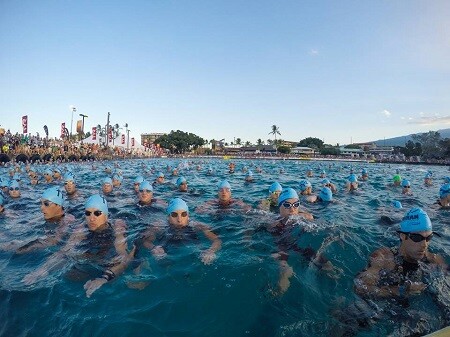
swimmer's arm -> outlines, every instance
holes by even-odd
[[[42,249],[49,247],[54,246],[61,242],[63,237],[67,232],[70,224],[75,221],[74,215],[68,214],[61,220],[61,225],[57,228],[54,235],[36,239],[20,247],[16,251],[16,253],[19,254],[30,252],[35,250]]]
[[[26,275],[22,280],[26,285],[32,284],[39,280],[44,278],[52,271],[62,266],[66,261],[65,257],[67,253],[71,251],[85,236],[82,230],[83,226],[79,226],[70,237],[68,241],[64,247],[60,250],[52,254],[41,267],[37,269],[37,270]]]
[[[270,208],[270,201],[266,199],[264,199],[260,201],[257,207],[257,208],[261,210],[266,210],[267,212]]]
[[[211,246],[209,249],[210,251],[215,253],[221,249],[221,246],[222,242],[216,234],[212,232],[210,228],[206,225],[201,223],[196,222],[195,227],[197,230],[201,230],[206,237],[212,242]]]
[[[299,210],[299,215],[300,215],[306,219],[309,220],[314,220],[314,216],[312,214],[305,210]]]
[[[450,272],[450,266],[446,263],[444,258],[440,255],[429,252],[427,252],[427,258],[429,262],[434,264],[439,267],[448,272]]]

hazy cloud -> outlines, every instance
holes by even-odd
[[[319,51],[316,49],[311,49],[309,52],[309,53],[311,56],[315,56],[319,55]]]
[[[412,119],[407,123],[409,124],[430,125],[450,125],[450,116],[422,116],[416,119]]]
[[[386,117],[388,117],[388,119],[391,115],[391,112],[387,110],[384,110],[380,113],[382,114]]]

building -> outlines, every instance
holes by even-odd
[[[295,147],[291,149],[291,153],[310,157],[314,156],[315,150],[311,148],[307,147]]]
[[[145,134],[141,134],[141,144],[146,144],[150,145],[153,144],[156,139],[164,135],[166,135],[166,133],[143,133]]]

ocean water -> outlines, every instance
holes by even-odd
[[[35,284],[26,286],[22,281],[23,277],[43,264],[61,245],[21,255],[4,249],[0,253],[0,336],[337,336],[341,335],[374,336],[403,336],[428,333],[444,326],[445,306],[450,305],[450,281],[447,275],[432,275],[431,285],[423,295],[411,297],[407,308],[392,301],[364,302],[353,293],[353,281],[358,272],[366,267],[369,254],[380,246],[398,246],[397,225],[380,222],[382,215],[399,220],[407,208],[418,206],[427,211],[440,238],[433,238],[429,249],[444,256],[449,264],[450,211],[433,207],[444,177],[450,174],[446,166],[415,166],[338,162],[328,162],[236,160],[236,173],[228,174],[228,160],[210,159],[153,159],[106,162],[57,164],[62,170],[72,169],[81,195],[66,201],[66,211],[76,217],[76,225],[84,221],[84,201],[90,194],[99,193],[105,165],[119,165],[125,179],[114,197],[108,197],[111,220],[124,219],[128,226],[127,239],[130,248],[148,224],[166,220],[164,212],[157,210],[150,211],[136,206],[137,199],[133,189],[133,179],[140,174],[151,182],[159,171],[165,172],[168,184],[155,187],[154,198],[166,200],[179,195],[189,204],[192,219],[208,224],[223,242],[214,264],[204,266],[198,255],[211,244],[203,236],[172,248],[165,259],[155,260],[149,252],[141,250],[140,255],[146,266],[138,276],[129,268],[121,275],[98,290],[89,299],[84,295],[83,282],[68,277],[68,272],[76,261],[76,251],[63,265]],[[338,271],[331,275],[312,266],[295,252],[290,252],[289,263],[294,271],[289,289],[281,296],[275,293],[279,272],[277,263],[270,255],[278,249],[268,232],[256,230],[262,225],[274,221],[277,215],[255,209],[258,202],[267,196],[270,184],[277,180],[284,187],[298,188],[298,181],[305,177],[307,167],[311,167],[316,175],[309,179],[317,192],[321,181],[319,174],[322,169],[338,188],[334,204],[301,204],[315,216],[315,221],[298,220],[297,242],[301,246],[310,246],[326,255]],[[0,246],[4,247],[14,240],[25,243],[44,235],[45,226],[40,210],[40,196],[47,185],[30,186],[26,174],[22,172],[21,199],[8,199],[5,214],[0,215]],[[249,212],[214,210],[206,214],[197,214],[194,208],[217,196],[217,183],[223,179],[230,181],[234,198],[239,198],[255,208]],[[358,174],[364,166],[369,171],[369,180],[361,183],[358,194],[347,194],[343,188],[351,168]],[[413,196],[403,197],[400,189],[386,188],[397,170],[412,183]],[[173,183],[177,180],[167,170],[168,165],[179,168],[194,193],[182,194],[176,191]],[[245,183],[242,169],[245,165],[254,172],[254,183]],[[434,185],[426,188],[423,183],[424,174],[429,170],[433,172]],[[401,200],[404,210],[397,210],[390,206],[393,200]],[[132,289],[129,284],[149,283],[143,290]],[[7,168],[1,168],[0,176],[8,175]],[[206,175],[209,167],[213,167],[214,175]],[[257,174],[255,166],[260,166],[264,172]],[[42,172],[46,166],[37,166]]]

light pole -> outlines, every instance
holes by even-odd
[[[128,152],[129,144],[129,136],[128,123],[127,123],[123,126],[125,126],[127,135],[127,150]]]
[[[82,137],[84,137],[84,119],[87,118],[88,118],[88,116],[83,114],[80,114],[78,115],[82,117]],[[82,141],[84,139],[81,139],[81,143]]]
[[[71,121],[71,129],[70,136],[72,139],[72,134],[73,120],[73,116],[74,112],[78,111],[77,110],[76,107],[72,105],[71,108],[70,106],[72,112]]]

